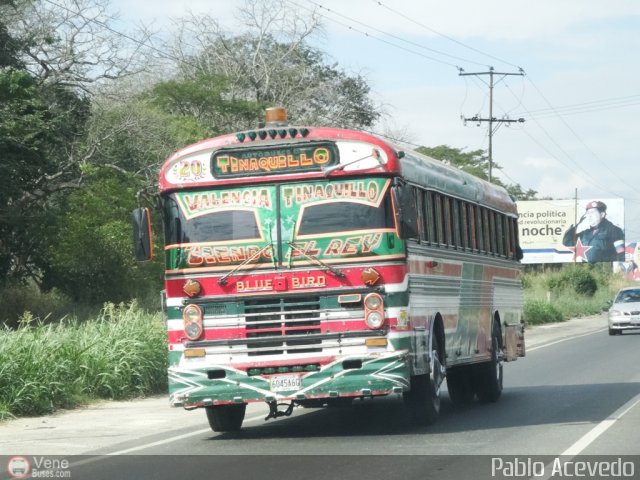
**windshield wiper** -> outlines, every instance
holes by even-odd
[[[218,279],[217,283],[220,285],[225,285],[229,277],[238,271],[247,264],[252,263],[254,259],[258,258],[263,252],[269,248],[273,249],[272,250],[272,260],[274,256],[273,246],[271,241],[268,244],[245,260],[225,275],[219,279]]]
[[[345,277],[345,274],[341,271],[327,264],[315,256],[310,255],[305,252],[301,249],[292,241],[287,241],[287,244],[294,250],[302,256],[306,258],[316,265],[322,266],[325,270],[328,270],[336,276],[340,278]]]

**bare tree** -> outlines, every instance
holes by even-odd
[[[105,80],[112,80],[144,71],[150,46],[150,32],[143,29],[133,34],[122,33],[113,27],[117,17],[108,11],[109,0],[16,0],[15,8],[4,8],[2,13],[10,34],[19,41],[23,49],[21,57],[27,69],[43,84],[71,87],[89,93],[93,85]]]
[[[238,10],[240,24],[246,28],[241,34],[228,34],[216,19],[208,15],[191,15],[177,21],[178,34],[174,44],[169,47],[180,63],[179,70],[186,79],[203,75],[223,75],[230,83],[228,94],[232,100],[254,101],[264,106],[285,105],[293,121],[348,127],[370,126],[381,113],[369,96],[369,87],[362,75],[349,75],[328,62],[325,54],[310,45],[310,40],[323,33],[320,17],[313,9],[305,13],[291,10],[290,4],[282,0],[246,0],[244,8]]]

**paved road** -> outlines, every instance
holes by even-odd
[[[74,457],[74,478],[161,478],[175,467],[193,477],[223,474],[227,478],[327,477],[326,467],[332,464],[337,478],[361,478],[365,474],[380,478],[491,478],[494,456],[534,458],[548,465],[556,456],[607,455],[620,464],[623,455],[635,455],[635,473],[640,476],[640,374],[636,366],[640,363],[639,334],[608,337],[604,315],[553,325],[533,328],[527,331],[528,356],[505,366],[505,391],[497,404],[477,404],[455,409],[444,394],[441,419],[429,429],[411,425],[398,398],[362,402],[354,408],[313,410],[298,408],[291,417],[265,422],[266,406],[251,404],[241,433],[220,435],[209,430],[203,411],[188,412],[169,408],[165,397],[132,402],[109,402],[89,408],[38,419],[20,419],[0,425],[0,455],[119,455],[93,458]],[[316,455],[335,455],[328,459]]]

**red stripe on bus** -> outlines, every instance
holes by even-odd
[[[186,296],[183,290],[187,278],[193,278],[201,284],[201,296],[282,294],[303,291],[311,292],[329,289],[343,289],[348,287],[357,288],[365,286],[362,277],[363,271],[369,268],[365,266],[353,268],[335,267],[346,275],[340,278],[329,272],[317,269],[311,269],[307,272],[280,272],[248,274],[244,272],[236,277],[231,276],[225,285],[219,285],[218,281],[223,275],[204,277],[186,277],[166,280],[166,290],[167,298],[182,298]],[[402,283],[407,270],[405,265],[373,266],[380,276],[375,286]]]

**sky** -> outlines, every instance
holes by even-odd
[[[640,241],[640,120],[640,3],[636,0],[486,0],[482,2],[475,0],[286,0],[292,11],[309,12],[315,9],[323,22],[323,33],[309,40],[347,72],[362,74],[370,85],[373,101],[384,106],[387,116],[372,130],[388,134],[393,132],[416,145],[433,146],[446,145],[468,151],[489,148],[488,122],[465,121],[461,118],[489,118],[489,75],[460,75],[460,68],[466,73],[485,73],[494,68],[493,118],[525,121],[493,123],[493,161],[503,169],[493,171],[502,181],[538,191],[538,195],[562,200],[577,197],[579,206],[595,199],[624,198],[626,242]],[[227,30],[241,29],[236,15],[244,0],[112,0],[111,5],[125,24],[145,24],[171,30],[170,19],[203,12],[213,16]]]

